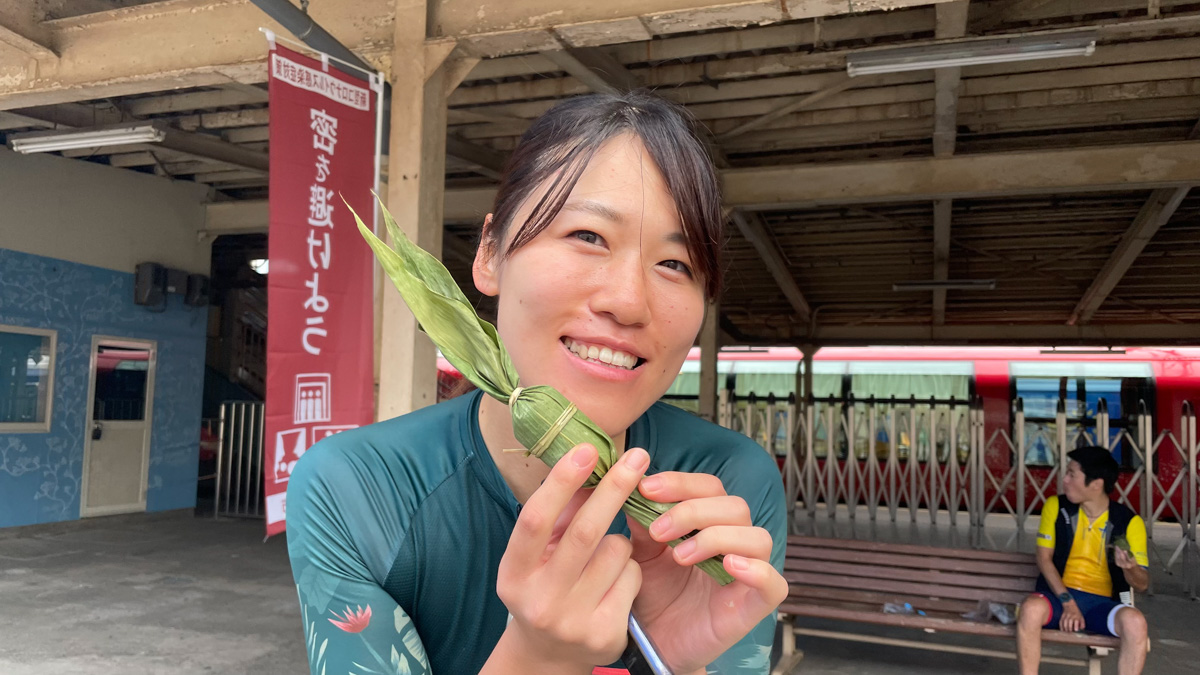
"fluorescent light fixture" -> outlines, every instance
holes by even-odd
[[[1040,350],[1039,354],[1046,355],[1122,355],[1126,354],[1126,349],[1100,348],[1051,348]]]
[[[846,56],[847,74],[851,76],[892,73],[918,70],[979,65],[1078,56],[1089,56],[1094,53],[1097,39],[1095,31],[1085,31],[1046,36],[1025,36],[964,40],[936,44],[874,50]]]
[[[900,292],[907,291],[959,290],[994,290],[996,285],[996,279],[980,279],[976,280],[966,279],[956,280],[936,280],[899,282],[893,283],[892,290]]]
[[[164,141],[166,134],[162,128],[148,123],[128,124],[80,130],[64,131],[33,132],[25,134],[17,134],[10,137],[9,144],[14,151],[25,154],[111,146],[141,143],[152,143]]]
[[[249,265],[253,271],[261,275],[267,275],[269,268],[269,259],[253,259],[249,261]]]

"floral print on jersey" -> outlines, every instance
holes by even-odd
[[[310,617],[310,605],[305,602],[304,593],[298,588],[305,627],[306,646],[312,673],[318,675],[427,675],[429,668],[426,653],[411,619],[397,605],[393,613],[392,632],[378,620],[370,639],[365,633],[372,625],[373,612],[370,605],[350,607],[346,606],[342,611],[328,610],[332,617],[326,617],[326,623]],[[344,656],[347,662],[330,666],[327,660],[332,655]],[[380,652],[380,648],[389,651],[387,660]],[[335,647],[330,650],[331,638]]]

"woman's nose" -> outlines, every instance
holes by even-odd
[[[596,289],[592,296],[591,307],[594,312],[607,315],[621,325],[643,325],[649,322],[651,312],[649,304],[646,273],[640,259],[608,265],[596,283]]]

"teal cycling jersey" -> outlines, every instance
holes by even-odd
[[[507,625],[508,612],[496,593],[497,570],[521,508],[488,452],[478,424],[479,391],[387,421],[327,437],[304,454],[292,474],[287,493],[288,548],[301,606],[306,648],[312,675],[374,674],[459,675],[480,671]],[[652,458],[648,472],[677,471],[713,474],[721,479],[728,493],[744,498],[750,507],[754,524],[766,529],[773,537],[772,564],[782,571],[786,547],[786,511],[781,477],[774,459],[752,440],[663,403],[656,403],[628,429],[628,447],[644,447]],[[771,615],[708,667],[708,673],[766,674],[776,621]],[[624,515],[618,515],[609,531],[629,535]]]

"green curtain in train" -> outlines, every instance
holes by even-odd
[[[874,395],[877,399],[886,399],[894,395],[899,402],[914,396],[919,400],[931,398],[948,399],[952,397],[964,401],[969,395],[969,375],[939,374],[916,374],[896,373],[894,374],[855,374],[851,376],[852,391],[856,399],[864,399]]]

